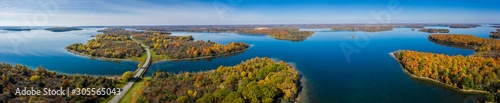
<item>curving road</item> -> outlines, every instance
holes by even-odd
[[[143,44],[137,41],[136,42],[141,44],[142,47],[146,49],[147,54],[147,58],[143,65],[135,72],[134,77],[134,78],[127,83],[122,89],[121,93],[119,95],[115,95],[108,103],[116,103],[124,96],[137,80],[144,72],[148,67],[151,62],[151,56],[149,48]],[[132,36],[129,37],[132,38]]]

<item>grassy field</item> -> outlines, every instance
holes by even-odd
[[[140,90],[142,91],[145,87],[145,82],[152,78],[150,77],[146,77],[144,78],[143,78],[137,81],[129,90],[125,95],[119,102],[120,103],[133,103],[131,102],[135,100],[133,99],[136,99],[142,95],[137,92]]]
[[[132,40],[137,42],[143,45],[146,45],[149,50],[150,48],[150,52],[152,56],[152,60],[153,62],[156,61],[165,60],[169,57],[162,55],[158,55],[148,46],[142,41],[134,38],[132,38]],[[145,58],[146,60],[147,55],[145,52],[141,57],[131,58],[129,59],[140,61],[140,62],[144,62]]]

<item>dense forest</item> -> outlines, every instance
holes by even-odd
[[[389,26],[375,25],[368,25],[364,26],[362,25],[358,25],[356,26],[339,26],[331,27],[330,30],[335,31],[360,31],[371,32],[388,31],[393,30],[393,26]]]
[[[306,39],[314,34],[314,32],[310,31],[299,31],[298,29],[294,28],[276,28],[270,29],[267,28],[263,29],[257,29],[242,31],[238,32],[241,34],[266,34],[276,39],[282,40],[301,41]]]
[[[146,82],[146,89],[137,91],[137,93],[143,95],[133,98],[133,101],[140,102],[157,102],[198,103],[244,103],[248,102],[257,103],[261,102],[264,103],[293,102],[297,97],[300,86],[300,75],[293,67],[282,61],[278,62],[275,62],[269,58],[261,58],[257,57],[243,62],[235,66],[221,66],[215,70],[211,71],[194,73],[187,72],[178,74],[173,74],[165,72],[155,72],[151,80]]]
[[[492,32],[491,31],[490,37],[493,38],[500,38],[500,29],[496,29],[496,31]]]
[[[459,88],[467,90],[473,89],[474,90],[481,90],[490,92],[495,96],[490,96],[489,101],[500,100],[500,59],[489,58],[470,56],[450,56],[442,54],[438,54],[405,50],[395,52],[394,55],[399,61],[404,68],[410,73],[416,76],[420,77],[424,77],[439,81],[448,85]]]
[[[473,48],[478,53],[474,54],[477,56],[486,57],[500,58],[500,40],[493,39],[481,38],[472,35],[456,34],[433,34],[429,35],[428,39],[434,42],[443,43],[452,45],[456,46],[460,46],[468,48]]]
[[[69,96],[71,97],[63,96],[48,96],[44,95],[38,96],[31,96],[15,95],[16,89],[20,87],[21,91],[25,87],[29,88],[34,87],[35,90],[44,90],[41,88],[59,89],[60,87],[73,89],[76,88],[115,88],[118,81],[114,79],[109,79],[102,77],[94,77],[82,75],[77,75],[71,76],[58,74],[55,72],[49,71],[42,67],[37,67],[35,71],[30,69],[26,66],[20,65],[12,65],[4,63],[0,63],[0,73],[1,77],[0,86],[0,103],[30,103],[34,102],[45,103],[61,102],[78,103],[98,102],[102,100],[109,96],[102,95],[82,96]]]
[[[423,32],[432,33],[449,33],[449,30],[447,29],[440,29],[428,28],[424,28],[417,31]]]
[[[139,43],[134,42],[127,34],[118,34],[114,33],[112,34],[100,34],[96,35],[95,39],[92,39],[87,42],[87,44],[76,43],[68,46],[65,48],[67,49],[74,52],[82,53],[87,55],[101,57],[114,58],[118,58],[137,57],[141,56],[144,51],[142,47]]]
[[[167,59],[184,59],[189,58],[206,57],[222,55],[241,51],[246,50],[249,46],[248,44],[241,42],[235,43],[237,42],[232,42],[224,45],[209,41],[206,42],[201,40],[193,41],[195,39],[191,36],[171,36],[170,33],[151,32],[147,33],[135,34],[132,36],[142,41],[147,45],[150,46],[151,50],[155,52],[157,56],[158,55],[164,55],[168,57]]]

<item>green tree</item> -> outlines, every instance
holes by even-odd
[[[128,71],[124,73],[123,72],[121,80],[124,82],[126,82],[130,79],[133,78],[133,75],[131,71]]]

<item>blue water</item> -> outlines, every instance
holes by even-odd
[[[96,60],[88,57],[76,55],[65,50],[64,48],[68,45],[75,43],[84,43],[93,37],[90,37],[99,33],[95,31],[104,28],[88,28],[79,31],[61,32],[52,32],[41,29],[28,31],[6,31],[0,30],[0,62],[4,62],[12,64],[21,64],[26,65],[33,69],[39,66],[42,66],[51,70],[59,72],[57,73],[70,74],[106,75],[120,75],[126,71],[136,70],[138,63],[130,61],[114,61]]]
[[[225,44],[232,42],[245,42],[252,45],[247,51],[232,55],[208,59],[175,61],[162,61],[153,63],[150,67],[147,75],[159,70],[179,73],[183,71],[196,72],[215,69],[221,65],[232,66],[254,57],[268,57],[278,60],[283,60],[295,66],[306,79],[304,92],[307,96],[301,98],[310,102],[418,102],[462,102],[472,98],[476,98],[476,95],[465,94],[441,87],[431,83],[414,80],[404,73],[399,64],[387,53],[405,49],[454,55],[470,55],[475,53],[471,50],[448,47],[436,44],[427,40],[428,33],[413,31],[409,28],[395,28],[394,30],[374,33],[341,31],[333,32],[326,29],[300,29],[317,31],[312,37],[300,42],[295,42],[275,39],[267,36],[245,35],[239,35],[231,33],[196,33],[176,32],[172,35],[193,35],[196,40],[208,40]],[[49,33],[33,30],[38,35],[54,35],[44,41],[29,41],[22,50],[12,53],[0,51],[0,62],[20,63],[35,67],[41,65],[58,72],[103,75],[118,75],[127,70],[135,70],[138,63],[130,62],[110,62],[92,59],[72,54],[65,51],[63,46],[76,42],[84,42],[89,39],[88,35],[92,35],[91,30],[87,30],[63,33]],[[496,29],[489,27],[480,27],[469,29],[450,29],[450,33],[458,33],[471,34],[481,37],[488,37],[489,33]],[[356,51],[349,55],[343,52],[344,47],[349,47],[349,51]],[[9,48],[3,44],[9,43],[0,40],[1,48]],[[4,35],[13,35],[0,32],[0,38],[5,39]],[[66,36],[59,39],[53,39],[58,36]],[[43,49],[44,45],[51,49]],[[34,55],[38,53],[43,55]]]

